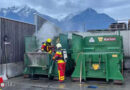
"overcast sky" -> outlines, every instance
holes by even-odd
[[[101,13],[105,13],[114,18],[115,19],[129,19],[130,17],[130,0],[0,0],[0,8],[6,7],[10,7],[15,5],[16,6],[23,6],[25,5],[30,6],[30,7],[35,9],[44,14],[57,18],[65,16],[69,14],[82,11],[86,9],[87,8],[92,8],[96,10],[96,11]]]

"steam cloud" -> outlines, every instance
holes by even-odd
[[[56,26],[49,22],[44,23],[41,27],[39,31],[38,29],[38,33],[37,31],[36,35],[38,42],[39,49],[41,46],[42,42],[44,42],[49,38],[51,38],[53,40],[55,36],[58,36],[60,32],[60,31]]]

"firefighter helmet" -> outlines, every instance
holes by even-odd
[[[53,42],[52,41],[51,38],[48,38],[47,41],[49,43]]]
[[[58,48],[62,48],[62,46],[59,42],[56,46]]]

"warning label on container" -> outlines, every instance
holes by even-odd
[[[104,37],[98,37],[98,41],[101,42],[102,42],[103,38]]]
[[[105,36],[104,41],[115,41],[117,39],[114,37],[106,37]]]
[[[113,54],[112,57],[118,57],[118,55],[117,54]]]
[[[89,40],[89,42],[95,42],[94,38],[92,36]]]

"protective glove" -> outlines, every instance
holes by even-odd
[[[51,59],[55,60],[55,57],[54,57]]]

